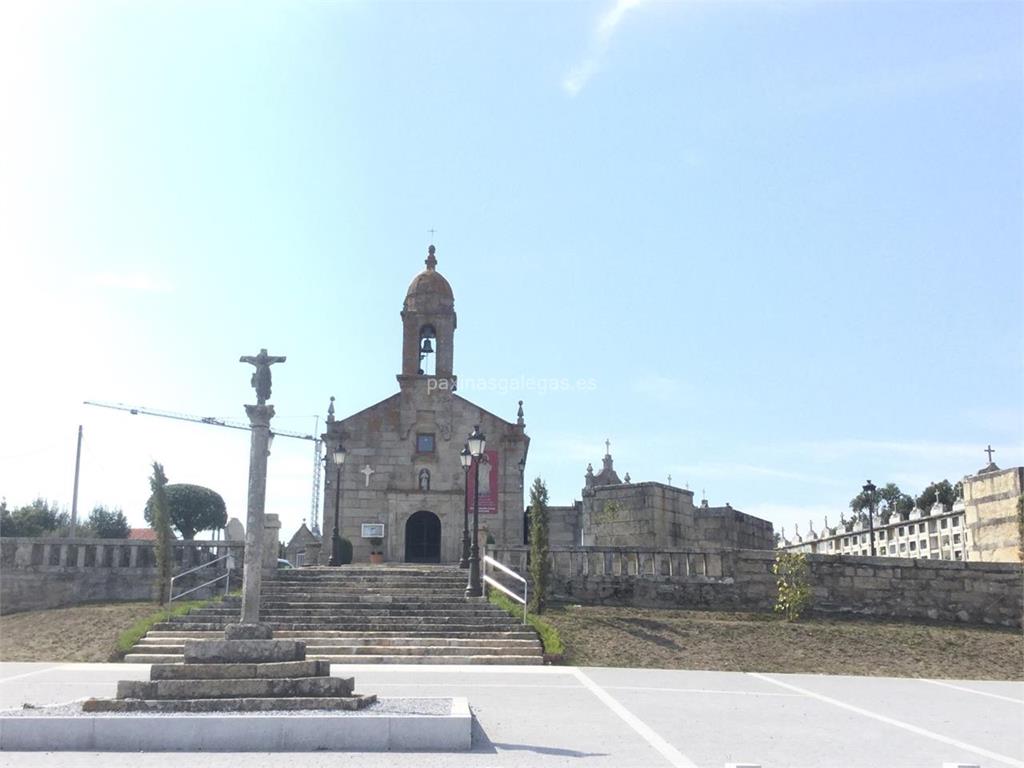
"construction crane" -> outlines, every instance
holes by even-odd
[[[181,413],[126,405],[122,403],[113,403],[93,401],[83,401],[85,405],[94,406],[123,411],[136,415],[142,414],[190,422],[250,431],[250,425],[240,421],[215,417],[202,417]],[[316,434],[318,430],[319,418],[317,415],[313,434],[305,434],[285,430],[273,429],[271,435],[276,436],[312,441],[314,454],[311,510],[310,519],[312,523],[314,535],[320,536],[319,523],[319,509],[322,454],[322,439]]]

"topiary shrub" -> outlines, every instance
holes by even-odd
[[[346,538],[341,538],[340,555],[340,564],[344,565],[352,563],[353,557],[353,546],[351,541]]]

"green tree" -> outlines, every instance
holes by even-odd
[[[939,482],[930,484],[917,498],[916,503],[917,507],[926,513],[930,511],[936,500],[940,501],[945,507],[951,507],[956,500],[956,496],[953,487],[948,480],[945,479]]]
[[[777,598],[774,611],[785,614],[786,621],[796,621],[809,605],[812,593],[809,582],[809,568],[806,556],[802,553],[781,552],[777,556],[771,570],[777,577]]]
[[[1023,564],[1024,562],[1024,494],[1018,496],[1017,509],[1019,544],[1019,558]]]
[[[183,539],[192,540],[197,531],[221,528],[225,526],[227,521],[226,508],[223,498],[213,490],[198,485],[182,484],[172,484],[166,486],[165,490],[171,524],[181,533]],[[151,522],[152,514],[151,499],[146,508],[144,515],[147,522]]]
[[[876,488],[872,493],[863,490],[850,500],[849,506],[852,512],[854,521],[860,520],[863,522],[867,522],[867,510],[872,506],[877,512],[882,498],[879,489]]]
[[[538,477],[533,482],[530,493],[530,559],[529,572],[534,587],[530,599],[530,610],[536,614],[542,614],[546,606],[550,572],[549,553],[548,490],[543,480]]]
[[[87,525],[96,537],[107,539],[120,539],[127,538],[130,532],[130,526],[121,509],[109,509],[98,504],[91,512],[87,521]]]
[[[17,509],[12,512],[8,511],[5,504],[0,516],[0,536],[17,536],[32,537],[55,532],[61,527],[68,525],[68,514],[59,512],[56,504],[51,504],[41,498],[37,498],[31,504]]]
[[[850,502],[850,507],[854,514],[854,520],[867,521],[867,510],[872,503],[876,513],[881,515],[886,522],[895,513],[902,515],[908,514],[913,508],[914,500],[910,495],[903,493],[896,483],[887,483],[884,487],[878,488],[872,494],[862,490]]]
[[[154,461],[150,483],[152,494],[147,506],[148,519],[157,536],[156,555],[157,561],[158,599],[161,605],[166,604],[170,598],[170,583],[173,561],[171,550],[171,533],[169,506],[166,489],[167,479],[161,464]]]
[[[904,515],[908,514],[914,508],[914,498],[902,491],[896,483],[887,483],[878,493],[884,504],[883,511],[883,515],[886,520],[894,514]]]

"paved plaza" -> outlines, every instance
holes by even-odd
[[[59,758],[43,753],[0,754],[1,766],[93,766],[105,768],[196,765],[229,768],[245,767],[358,765],[367,768],[431,768],[445,766],[520,768],[579,765],[596,768],[716,767],[745,762],[773,768],[826,767],[940,768],[945,763],[1024,767],[1024,683],[601,668],[448,666],[334,665],[331,674],[356,677],[357,690],[387,696],[466,696],[476,717],[473,751],[467,754],[398,753],[210,754],[184,760],[181,754],[62,753]],[[118,679],[147,679],[149,665],[28,663],[0,663],[0,708],[64,702],[91,696],[112,696]]]

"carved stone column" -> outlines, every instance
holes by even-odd
[[[245,405],[251,426],[250,471],[249,475],[247,519],[245,534],[244,564],[241,623],[246,624],[259,623],[259,603],[263,561],[266,483],[270,433],[269,424],[275,413],[273,405]]]

